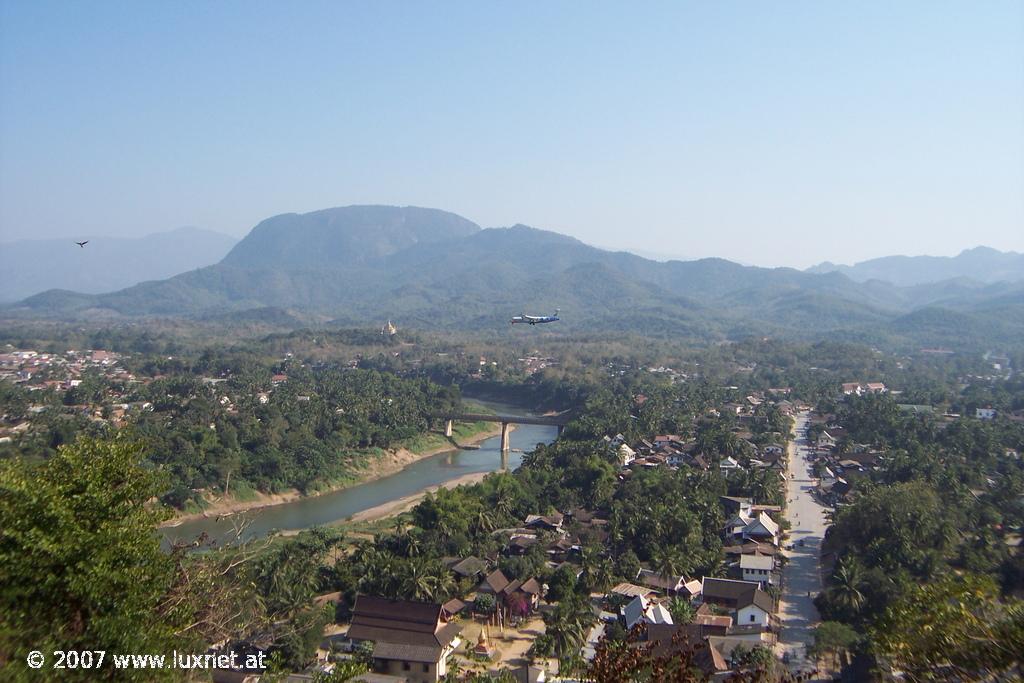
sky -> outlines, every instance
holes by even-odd
[[[60,2],[0,0],[0,241],[57,237],[138,236],[191,224],[241,237],[266,216],[354,204],[418,205],[451,210],[489,228],[520,223],[570,234],[591,244],[676,257],[718,256],[756,265],[805,267],[826,260],[845,264],[894,253],[951,255],[978,244],[1024,252],[1024,3],[1009,1],[701,3],[493,2]]]

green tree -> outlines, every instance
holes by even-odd
[[[43,465],[32,466],[19,459],[0,461],[0,606],[0,658],[22,663],[29,650],[105,650],[109,652],[158,652],[188,643],[175,632],[191,616],[165,607],[165,599],[174,579],[174,563],[168,554],[161,552],[154,528],[166,515],[148,504],[162,489],[162,483],[153,470],[142,467],[140,446],[122,437],[109,441],[83,438],[61,449]],[[159,671],[120,672],[122,679],[167,677]],[[64,676],[88,678],[87,673],[68,669]],[[16,679],[22,670],[17,665],[11,671]]]
[[[818,625],[814,632],[814,639],[808,654],[816,658],[829,657],[835,661],[847,655],[859,644],[861,637],[853,628],[843,623],[832,621],[825,621]]]
[[[939,671],[939,667],[947,667],[961,680],[978,680],[999,676],[1019,676],[1023,674],[1022,657],[1024,650],[1024,601],[1013,599],[1001,600],[995,582],[987,577],[965,575],[948,577],[935,582],[913,587],[892,603],[872,629],[872,638],[879,652],[914,680],[929,680],[950,675]]]
[[[696,615],[696,611],[689,601],[674,596],[670,601],[668,607],[670,613],[674,624],[687,624],[692,622]]]
[[[586,599],[571,593],[567,598],[558,603],[552,611],[544,615],[544,620],[546,627],[546,632],[552,641],[554,654],[563,662],[568,662],[577,657],[585,642],[588,631],[596,618]]]
[[[846,557],[838,563],[832,577],[832,581],[826,592],[826,596],[832,608],[843,614],[848,621],[855,621],[860,617],[867,603],[867,597],[865,593],[865,583],[861,566],[854,558]]]

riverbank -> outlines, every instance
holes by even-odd
[[[429,486],[418,492],[369,508],[343,519],[326,524],[327,527],[344,527],[355,524],[363,524],[377,521],[399,515],[412,509],[430,493],[434,493],[443,488],[451,489],[461,485],[469,485],[478,483],[493,472],[475,472],[440,484]],[[277,533],[284,538],[299,535],[304,530],[286,530]]]
[[[387,451],[380,457],[373,459],[352,478],[333,484],[328,484],[315,492],[304,495],[295,489],[275,494],[254,493],[243,501],[230,496],[206,500],[206,505],[201,512],[181,512],[160,525],[161,528],[172,528],[186,522],[228,516],[294,502],[306,498],[312,498],[370,482],[395,474],[419,460],[450,451],[456,451],[461,447],[478,444],[501,433],[501,424],[483,423],[487,426],[466,431],[472,425],[456,425],[454,440],[459,444],[455,446],[441,435],[425,435],[422,439],[428,442],[421,447],[395,449]],[[442,445],[432,445],[430,441],[445,440]],[[514,425],[509,425],[509,430],[514,429]]]
[[[419,492],[362,511],[353,515],[347,522],[367,522],[397,515],[410,510],[422,500],[429,493],[433,493],[442,488],[454,488],[458,486],[479,483],[491,472],[477,472],[462,476],[441,484],[428,487]]]

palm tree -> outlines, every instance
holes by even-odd
[[[594,564],[593,569],[593,577],[592,584],[596,590],[605,590],[611,586],[614,576],[614,565],[610,558],[601,555]]]
[[[565,661],[578,654],[585,642],[589,628],[595,619],[593,611],[585,601],[573,595],[560,602],[556,609],[544,616],[546,627],[546,632],[551,638],[554,644],[554,650],[559,659]]]
[[[660,577],[667,580],[671,578],[675,578],[681,575],[683,564],[682,558],[673,547],[660,548],[654,559],[654,567]]]
[[[833,575],[833,584],[829,591],[829,601],[848,614],[859,616],[867,602],[867,597],[863,591],[864,579],[860,566],[854,561],[844,558],[839,563]]]
[[[481,508],[474,517],[471,527],[477,535],[482,535],[494,530],[495,524],[494,516],[487,508]]]
[[[498,481],[495,492],[495,496],[494,507],[495,511],[504,517],[513,517],[514,492],[511,490],[511,486],[503,475]]]
[[[414,560],[406,563],[404,575],[401,581],[401,594],[407,599],[417,601],[432,601],[436,593],[437,579],[432,573],[428,564],[422,561]]]

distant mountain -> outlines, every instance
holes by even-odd
[[[297,268],[337,267],[368,264],[407,248],[453,238],[464,237],[480,230],[479,226],[455,214],[439,210],[414,207],[351,206],[298,214],[283,214],[262,221],[226,255],[222,263],[227,266],[251,268]]]
[[[961,252],[955,257],[915,256],[891,256],[873,259],[850,266],[826,262],[808,269],[810,273],[840,272],[856,282],[864,282],[875,279],[901,286],[909,286],[933,283],[951,279],[964,278],[984,283],[1024,281],[1024,254],[1013,252],[1004,252],[981,246]]]
[[[956,340],[956,325],[970,323],[979,329],[974,339],[1017,340],[1024,331],[1024,286],[981,283],[963,278],[905,288],[879,280],[858,283],[840,272],[812,273],[792,269],[747,267],[721,259],[657,262],[629,253],[597,249],[565,235],[521,225],[484,229],[452,213],[412,207],[357,206],[278,216],[262,222],[218,264],[100,295],[58,291],[43,292],[5,310],[7,315],[72,317],[177,316],[288,327],[327,321],[347,325],[378,325],[390,318],[403,327],[446,329],[506,329],[510,315],[548,313],[560,307],[562,320],[555,329],[570,331],[632,331],[645,334],[711,340],[770,334],[808,338],[835,335],[872,341],[892,339],[911,345],[927,337]]]
[[[121,289],[146,280],[164,279],[180,273],[216,263],[235,245],[237,239],[216,232],[192,227],[184,227],[175,230],[134,238],[92,237],[84,249],[77,246],[74,239],[26,240],[0,244],[0,301],[15,301],[51,289],[63,289],[92,294]]]

